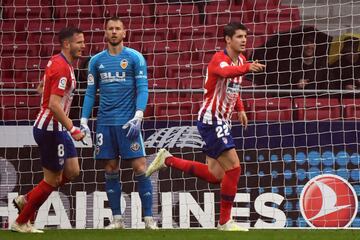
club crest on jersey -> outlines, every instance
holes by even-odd
[[[140,144],[137,142],[135,142],[131,144],[130,149],[135,152],[139,150],[140,148]]]
[[[62,77],[59,81],[58,88],[64,90],[65,90],[67,81],[67,78],[66,77]]]
[[[120,65],[122,69],[126,69],[128,65],[128,61],[126,59],[122,59],[120,63]]]
[[[222,139],[224,143],[224,144],[228,144],[228,139],[225,137],[222,138]]]
[[[47,64],[47,67],[50,67],[52,65],[52,61],[50,59]]]

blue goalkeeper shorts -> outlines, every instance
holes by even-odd
[[[124,160],[129,160],[146,156],[144,144],[141,133],[138,138],[134,140],[129,140],[126,136],[128,129],[122,129],[122,125],[120,126],[115,126],[97,125],[96,136],[95,159],[100,160],[114,160],[120,157]]]
[[[77,157],[77,152],[74,144],[70,136],[66,131],[48,131],[34,127],[33,130],[33,135],[35,140],[39,147],[40,152],[40,156],[42,167],[55,172],[62,170],[66,161],[66,159],[70,158]]]
[[[205,144],[203,148],[203,152],[210,157],[216,159],[225,151],[229,149],[236,148],[232,137],[230,128],[223,122],[219,125],[215,120],[213,125],[206,124],[200,121],[197,121],[197,128]]]

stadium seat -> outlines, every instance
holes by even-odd
[[[26,44],[26,42],[28,38],[28,33],[23,31],[24,32],[9,32],[0,34],[1,39],[1,43],[5,45],[5,44],[7,45]],[[14,46],[9,46],[12,47]],[[7,50],[9,50],[8,48]]]
[[[29,6],[5,6],[4,8],[3,17],[9,19],[39,19],[41,18],[46,19],[50,19],[51,17],[51,11],[49,7],[35,6],[31,6],[27,5]]]
[[[246,23],[245,25],[248,29],[248,34],[251,35],[260,35],[265,37],[268,33],[272,33],[272,30],[267,24],[263,23],[256,22],[254,23]]]
[[[54,7],[55,17],[63,19],[63,18],[67,18],[69,21],[69,18],[79,19],[98,18],[102,16],[101,11],[97,11],[102,8],[99,6],[93,7],[95,6],[84,5],[81,5],[77,6],[69,6],[65,7],[61,6],[56,6]]]
[[[344,119],[349,120],[356,120],[360,119],[360,99],[342,99],[342,105],[344,109]]]
[[[0,28],[2,33],[9,33],[20,32],[26,30],[25,27],[25,26],[28,22],[27,20],[13,19],[2,19],[0,23]]]
[[[36,89],[41,80],[42,76],[43,78],[44,71],[37,70],[33,69],[35,70],[30,70],[26,71],[26,73],[24,77],[26,78],[26,84],[27,84],[26,88],[35,89]]]
[[[46,0],[15,0],[17,1],[11,0],[3,0],[3,5],[6,6],[50,6],[51,2],[52,1]]]
[[[285,98],[251,98],[245,100],[246,109],[250,109],[248,115],[248,119],[256,121],[292,121],[293,117],[292,116],[292,108],[291,99]]]
[[[187,40],[194,40],[198,39],[205,40],[212,39],[216,37],[218,28],[217,26],[193,26],[183,27],[179,29],[176,28],[176,26],[171,26],[171,28],[174,28],[178,30],[176,30],[174,34],[176,37],[176,39]]]
[[[102,15],[106,17],[119,16],[123,19],[126,26],[128,26],[131,21],[137,21],[135,20],[136,18],[138,23],[153,23],[153,14],[151,9],[149,5],[141,5],[125,3],[120,3],[118,4],[109,4],[104,7],[104,11]]]
[[[277,8],[280,4],[280,0],[255,0],[257,1],[249,0],[244,0],[243,4],[246,9],[251,10],[264,10],[273,9]]]
[[[294,102],[297,113],[297,119],[306,121],[317,120],[339,120],[340,116],[340,103],[338,99],[334,98],[295,98]]]
[[[0,110],[2,111],[3,120],[20,120],[27,121],[35,119],[40,107],[40,96],[34,96],[28,95],[30,96],[20,95],[1,95],[1,106]]]
[[[160,4],[155,6],[155,23],[162,23],[166,25],[170,25],[180,27],[195,26],[200,24],[199,18],[199,14],[197,5],[193,4]]]
[[[89,5],[87,6],[94,5],[103,5],[97,0],[56,0],[55,3],[58,6],[64,6],[81,5]]]
[[[265,43],[266,38],[263,36],[252,35],[248,35],[247,38],[246,50],[247,49],[251,49],[251,50],[259,47],[264,45]]]
[[[155,97],[154,100],[155,105],[154,106],[155,120],[165,120],[169,121],[170,120],[190,121],[194,121],[197,119],[197,115],[200,106],[197,102],[193,102],[188,99],[183,99],[180,97],[169,97],[166,96],[162,97]]]

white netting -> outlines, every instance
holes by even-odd
[[[35,91],[48,59],[60,50],[56,34],[63,26],[72,25],[83,29],[87,45],[84,58],[75,63],[80,89],[73,103],[71,118],[78,122],[86,83],[86,68],[89,57],[105,48],[103,28],[106,18],[116,15],[122,18],[128,30],[125,45],[140,51],[147,59],[150,96],[144,126],[144,132],[148,154],[153,153],[161,147],[168,147],[173,154],[192,160],[205,161],[201,152],[202,142],[194,126],[201,103],[207,64],[215,52],[224,49],[222,30],[229,21],[241,21],[249,29],[246,55],[250,61],[258,59],[267,65],[265,73],[247,76],[243,83],[242,95],[250,122],[248,130],[243,132],[236,118],[233,118],[233,135],[243,164],[234,216],[246,226],[267,227],[304,227],[310,223],[316,226],[360,226],[360,217],[352,222],[354,200],[349,189],[339,193],[334,184],[326,185],[341,197],[341,206],[350,205],[346,209],[311,220],[318,212],[335,210],[333,202],[327,202],[329,209],[322,209],[313,200],[326,196],[320,188],[322,181],[317,180],[313,196],[300,197],[304,185],[315,176],[327,173],[339,175],[345,179],[355,188],[356,194],[360,193],[359,176],[359,101],[355,92],[346,90],[360,86],[359,59],[352,57],[353,63],[346,65],[344,46],[351,47],[354,56],[359,32],[359,1],[253,0],[206,1],[100,0],[14,0],[2,0],[1,4],[0,33],[0,144],[0,226],[6,227],[16,218],[16,212],[10,203],[13,197],[27,192],[39,182],[42,177],[38,151],[32,138],[31,126],[39,109],[40,97]],[[214,227],[219,213],[219,185],[211,185],[175,170],[168,170],[153,177],[155,216],[163,228],[193,226]],[[45,204],[37,219],[37,226],[58,225],[63,228],[102,227],[110,213],[105,200],[103,171],[93,162],[93,150],[82,146],[79,150],[82,172],[75,182],[68,185],[52,196],[52,206]],[[127,227],[142,227],[138,205],[139,201],[129,165],[122,163],[123,198]],[[304,53],[314,42],[314,61],[307,66],[303,65]],[[301,80],[313,76],[316,83],[301,85]]]

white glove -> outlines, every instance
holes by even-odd
[[[88,119],[86,118],[81,118],[80,123],[80,130],[85,133],[85,135],[91,136],[91,132],[87,123],[88,123]]]
[[[141,124],[143,117],[143,111],[137,110],[134,117],[130,120],[121,128],[126,129],[128,128],[128,131],[126,137],[131,140],[133,140],[137,139],[140,134],[141,128]]]

